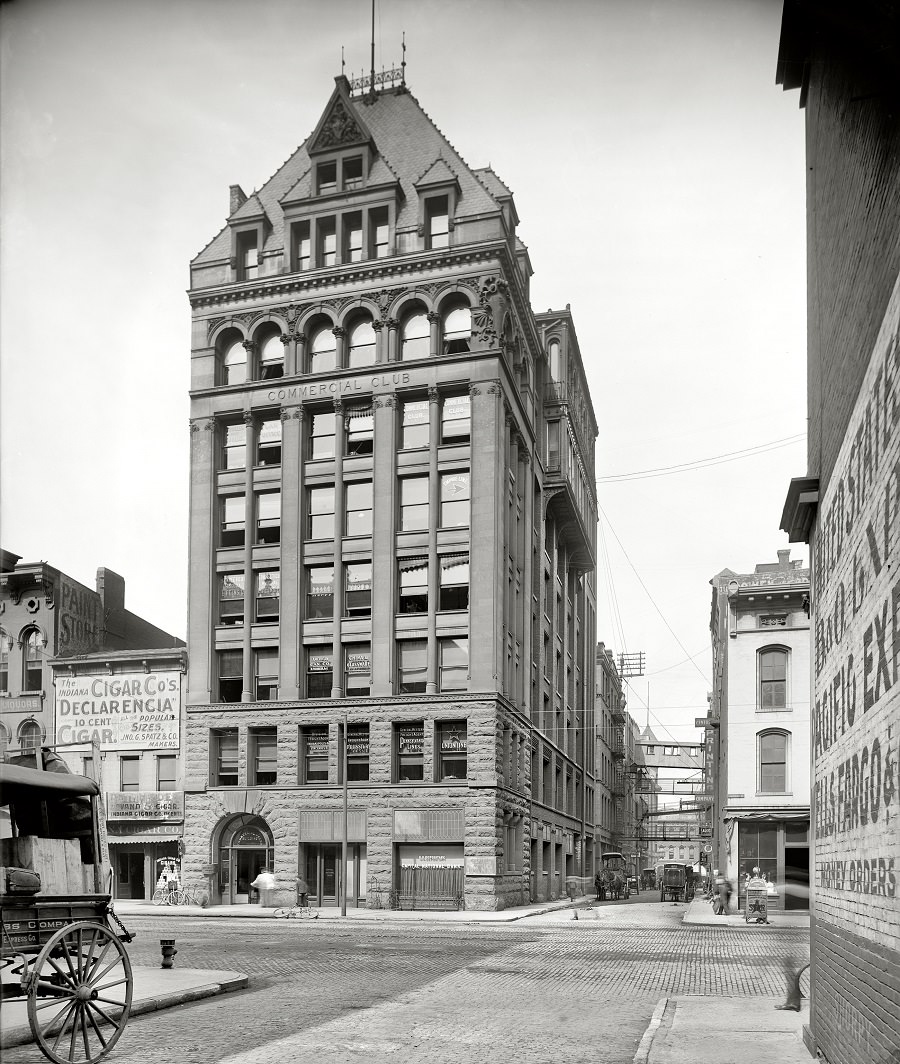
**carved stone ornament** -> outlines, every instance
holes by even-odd
[[[437,404],[439,401],[439,392],[438,388],[434,386],[430,386],[427,390],[428,399],[429,403],[433,404]]]
[[[249,354],[253,354],[255,350],[256,345],[254,341],[250,340],[242,340],[242,345]]]
[[[376,333],[380,333],[385,323],[379,319],[374,319],[371,324],[373,329]]]
[[[305,420],[306,413],[304,407],[300,406],[295,409],[293,416],[293,418],[302,422]]]
[[[430,324],[439,324],[441,320],[441,315],[435,311],[431,311],[426,314],[427,319]]]
[[[476,397],[481,395],[481,389],[477,384],[472,384],[469,389],[469,393],[471,397]]]
[[[334,411],[337,416],[343,416],[344,410],[344,401],[341,397],[337,397],[334,401]]]
[[[499,381],[494,381],[487,387],[488,394],[499,396],[503,395],[502,394],[502,389]]]
[[[398,407],[398,400],[396,394],[390,394],[383,397],[383,405],[388,408],[395,409]]]
[[[316,148],[336,147],[342,144],[357,142],[362,139],[362,133],[356,121],[348,112],[342,101],[337,99],[322,128],[316,142]]]
[[[388,318],[386,323],[388,326],[389,330],[395,330],[399,329],[400,324],[398,319],[390,317],[392,318]]]
[[[346,329],[341,326],[335,326],[332,331],[336,338],[341,339],[346,337]]]
[[[286,346],[296,338],[296,334],[292,333],[282,333],[279,338],[283,345]]]
[[[288,408],[281,408],[280,413],[280,420],[283,422],[290,420],[292,416],[292,411]]]
[[[191,420],[189,423],[189,427],[191,434],[196,433],[200,431],[200,422],[197,420]]]

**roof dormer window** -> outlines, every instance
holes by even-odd
[[[449,247],[449,201],[447,195],[435,197],[430,197],[425,202],[425,225],[426,247],[430,249]]]
[[[255,230],[238,234],[237,243],[238,274],[240,280],[248,280],[255,279],[258,275],[259,264],[258,259],[258,249],[257,234]]]
[[[337,191],[337,163],[334,161],[319,163],[316,169],[316,189],[318,195],[324,195],[333,193]]]
[[[355,157],[345,158],[342,162],[342,186],[345,191],[361,188],[363,184],[363,161],[361,156],[353,156]]]

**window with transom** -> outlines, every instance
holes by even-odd
[[[416,310],[405,317],[401,325],[400,356],[401,360],[412,360],[430,357],[430,326],[426,313],[422,310]]]
[[[244,624],[245,602],[245,579],[244,572],[238,573],[225,573],[219,574],[219,624],[224,625],[240,625]]]
[[[446,444],[465,444],[470,442],[471,426],[471,402],[469,394],[444,397],[441,414],[441,443]]]
[[[306,571],[306,618],[311,619],[332,619],[334,609],[334,565],[325,565],[323,566],[307,566]]]
[[[42,655],[43,643],[41,635],[37,628],[32,628],[26,634],[23,640],[23,692],[34,692],[41,691],[43,687]]]
[[[399,586],[399,612],[405,614],[427,613],[428,607],[428,558],[402,558],[398,560]]]
[[[217,655],[218,673],[219,701],[225,703],[240,703],[243,689],[243,652],[241,648],[230,649],[220,650]]]
[[[334,539],[334,529],[335,507],[334,505],[335,491],[334,485],[310,488],[307,492],[309,521],[308,538],[313,539]]]
[[[224,468],[228,470],[246,468],[246,427],[244,423],[225,425],[224,436]]]
[[[335,431],[336,419],[333,411],[321,411],[313,413],[310,417],[310,424],[308,440],[308,459],[313,460],[331,459],[335,457]]]
[[[427,476],[401,478],[400,484],[400,520],[399,527],[401,531],[423,530],[428,528],[428,504],[429,480]]]
[[[789,733],[782,731],[766,731],[758,734],[758,788],[761,793],[786,793],[788,789],[788,757]]]
[[[768,648],[760,651],[758,656],[759,670],[759,709],[783,709],[787,707],[786,693],[788,652],[781,648]]]
[[[280,571],[275,569],[258,570],[255,575],[256,583],[256,608],[255,613],[256,621],[262,623],[274,623],[278,621],[280,608]]]
[[[401,449],[423,448],[429,446],[430,426],[430,405],[428,400],[412,400],[402,403],[401,436]]]
[[[246,503],[244,495],[225,496],[221,501],[222,523],[220,533],[220,546],[225,547],[243,546],[245,538]]]

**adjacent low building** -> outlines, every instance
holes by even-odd
[[[810,840],[810,711],[809,702],[810,626],[808,617],[810,573],[799,560],[790,561],[790,550],[778,550],[778,562],[757,564],[752,574],[722,570],[712,579],[711,628],[714,684],[707,726],[718,730],[717,762],[714,774],[713,834],[714,864],[736,885],[742,902],[744,885],[756,867],[774,884],[789,884],[787,893],[782,888],[771,904],[808,908]]]

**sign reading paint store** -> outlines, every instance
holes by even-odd
[[[116,751],[162,749],[178,749],[180,742],[181,672],[176,671],[125,673],[108,676],[57,676],[55,681],[56,693],[56,743],[98,743],[102,751]]]

